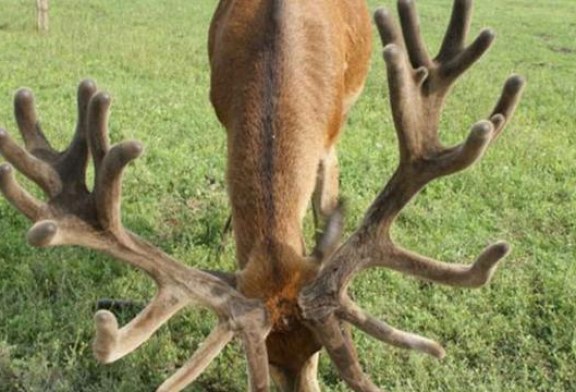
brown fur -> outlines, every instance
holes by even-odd
[[[245,296],[264,300],[274,329],[267,341],[270,362],[294,374],[320,346],[310,331],[302,325],[297,300],[301,288],[312,281],[317,273],[317,265],[306,258],[302,235],[302,220],[315,188],[326,200],[320,208],[325,215],[334,203],[337,192],[337,170],[334,156],[317,180],[319,167],[338,139],[348,108],[363,87],[371,49],[371,33],[369,16],[363,0],[221,0],[210,28],[209,49],[212,73],[211,99],[219,119],[226,128],[228,136],[228,161],[227,178],[232,210],[238,264],[242,270],[239,275],[238,288]]]

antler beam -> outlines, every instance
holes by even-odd
[[[144,152],[141,143],[129,141],[110,146],[107,127],[110,99],[106,93],[97,93],[93,81],[83,81],[78,88],[78,121],[74,138],[68,149],[62,152],[55,151],[43,133],[36,117],[32,93],[28,90],[20,90],[15,96],[15,114],[26,148],[19,147],[4,130],[0,130],[0,153],[19,171],[39,186],[49,199],[45,204],[32,196],[16,182],[11,164],[5,163],[0,166],[0,190],[13,205],[34,223],[27,235],[28,242],[35,246],[79,245],[101,251],[146,272],[157,284],[158,292],[148,306],[132,321],[120,329],[114,314],[104,309],[95,314],[96,332],[93,348],[96,358],[103,363],[112,362],[133,351],[148,339],[154,332],[183,307],[193,304],[198,304],[212,309],[220,318],[220,323],[188,363],[160,387],[160,391],[178,391],[197,378],[224,346],[235,336],[242,338],[248,362],[251,391],[268,391],[269,381],[265,340],[270,330],[265,309],[260,301],[247,299],[227,283],[213,274],[195,269],[179,262],[124,228],[121,221],[121,185],[124,168]],[[86,167],[91,154],[95,172],[94,186],[91,192],[85,182]]]
[[[425,257],[401,248],[392,241],[390,227],[399,213],[420,190],[432,180],[463,170],[478,160],[493,141],[499,136],[518,104],[524,84],[522,77],[513,75],[506,81],[500,99],[487,119],[474,124],[466,141],[454,147],[444,147],[439,138],[439,121],[445,98],[455,80],[486,52],[493,42],[494,32],[485,29],[471,45],[465,46],[472,6],[472,0],[455,0],[451,20],[439,53],[434,59],[430,57],[420,33],[420,28],[414,1],[398,0],[398,8],[401,24],[400,30],[387,10],[381,9],[376,12],[375,19],[383,43],[391,105],[400,151],[400,162],[394,174],[368,210],[360,227],[335,253],[324,266],[316,281],[302,291],[299,303],[310,326],[315,330],[343,378],[354,391],[375,391],[379,390],[362,371],[350,338],[341,325],[345,320],[378,339],[395,346],[413,349],[441,358],[446,354],[438,343],[422,337],[395,329],[367,314],[346,295],[348,283],[359,272],[367,268],[382,266],[423,279],[452,286],[478,287],[488,283],[500,260],[509,253],[509,245],[500,241],[485,249],[472,265],[448,264]]]

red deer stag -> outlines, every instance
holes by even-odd
[[[489,246],[472,265],[446,264],[409,252],[394,244],[388,231],[400,211],[430,180],[465,169],[478,159],[512,116],[524,84],[521,78],[513,75],[505,84],[502,95],[488,119],[475,124],[465,143],[448,149],[439,142],[438,123],[444,100],[453,82],[489,48],[495,34],[486,29],[470,46],[465,46],[471,11],[471,0],[455,0],[452,18],[438,55],[431,59],[422,40],[413,0],[398,0],[401,31],[386,10],[377,11],[376,20],[383,43],[394,122],[399,141],[400,162],[396,171],[369,209],[359,228],[335,251],[343,218],[337,201],[338,175],[334,146],[348,110],[363,87],[371,45],[369,21],[363,0],[288,1],[284,0],[221,0],[212,23],[209,44],[212,73],[211,100],[228,134],[228,180],[239,269],[234,275],[202,271],[178,262],[122,226],[120,213],[121,181],[124,167],[142,153],[142,146],[134,140],[109,146],[107,125],[110,97],[85,80],[78,89],[78,121],[74,138],[65,152],[53,150],[38,124],[30,91],[23,89],[15,95],[15,115],[27,149],[20,148],[4,130],[0,130],[0,152],[14,167],[41,187],[49,200],[43,204],[16,183],[10,164],[0,165],[0,189],[11,203],[34,223],[26,238],[34,246],[78,245],[100,250],[143,270],[155,280],[159,289],[153,300],[136,318],[120,329],[113,314],[101,309],[95,317],[97,331],[93,347],[98,361],[112,362],[134,350],[180,309],[193,303],[210,308],[219,316],[219,324],[187,363],[159,387],[158,391],[178,391],[196,379],[228,342],[236,336],[242,340],[247,360],[251,391],[268,391],[270,374],[281,391],[319,391],[316,373],[317,353],[324,346],[343,379],[355,391],[379,391],[362,371],[346,324],[351,324],[386,343],[443,357],[443,348],[434,341],[393,328],[365,313],[347,294],[347,285],[358,271],[381,265],[420,278],[455,286],[478,287],[489,281],[498,262],[509,252],[505,242]],[[302,219],[311,198],[317,220],[327,222],[314,250],[307,255],[303,244]],[[84,177],[90,155],[95,169],[94,185],[89,188]]]

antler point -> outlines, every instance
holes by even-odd
[[[93,96],[91,100],[94,104],[103,105],[109,105],[111,101],[111,97],[109,93],[102,91],[97,93]]]
[[[118,325],[117,320],[113,313],[107,310],[103,309],[101,309],[96,312],[94,316],[94,320],[97,325],[98,328],[103,327],[113,327],[118,328]]]
[[[383,48],[383,53],[385,60],[390,61],[400,55],[400,51],[398,45],[391,43],[387,45]]]
[[[130,142],[129,143],[127,147],[129,150],[130,155],[134,157],[135,158],[139,157],[143,152],[144,150],[144,145],[140,142],[135,140]]]
[[[81,108],[89,102],[90,98],[96,93],[97,89],[96,83],[91,79],[84,79],[79,83],[77,91],[78,91],[79,107]]]
[[[490,119],[490,121],[493,125],[495,130],[498,132],[501,130],[506,121],[506,117],[502,114],[498,113],[493,115]]]
[[[491,28],[486,28],[482,30],[480,34],[483,38],[492,40],[495,38],[496,34],[495,30]]]
[[[526,84],[526,80],[522,75],[516,74],[512,74],[508,79],[506,83],[506,89],[509,89],[515,92],[521,90],[524,86]]]
[[[29,100],[33,99],[33,93],[31,89],[25,87],[23,88],[18,89],[15,95],[15,100],[19,101],[22,100]]]
[[[106,310],[100,310],[94,314],[94,319],[96,326],[96,336],[92,344],[93,353],[97,360],[102,363],[110,363],[119,358],[114,354],[114,349],[118,335],[118,323],[116,317],[110,312]]]
[[[488,138],[492,132],[494,128],[493,124],[490,121],[486,120],[482,120],[474,125],[472,128],[472,136],[476,138],[483,139]]]
[[[440,360],[442,360],[446,357],[447,353],[446,352],[442,346],[438,345],[439,346],[435,348],[438,350],[434,353],[434,356]]]
[[[89,78],[85,79],[83,79],[80,84],[80,87],[88,87],[86,88],[96,87],[96,84],[94,80]]]
[[[390,13],[388,9],[384,7],[379,7],[375,10],[374,14],[374,18],[377,23],[390,15]]]
[[[501,257],[503,257],[509,253],[511,253],[510,252],[512,248],[510,244],[504,241],[499,241],[494,244],[493,243],[493,247],[497,249],[502,255]]]
[[[492,273],[499,262],[510,253],[511,249],[510,245],[503,241],[499,241],[487,247],[477,259],[471,267],[471,271],[475,270],[477,272],[482,270],[482,279],[478,281],[477,287],[481,286],[487,283],[491,278]]]
[[[46,221],[41,221],[34,224],[27,234],[27,240],[30,245],[37,247],[44,247],[49,246],[56,235],[58,231],[58,226],[55,221],[45,220]]]
[[[12,171],[12,166],[8,163],[5,162],[0,165],[0,174],[5,175],[3,174],[11,173]]]
[[[8,163],[2,163],[0,166],[0,181],[4,180],[7,177],[12,175],[13,171],[13,170],[12,166]]]

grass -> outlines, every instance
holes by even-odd
[[[446,144],[455,143],[464,138],[470,125],[488,114],[507,75],[514,72],[527,76],[528,88],[514,120],[480,163],[466,173],[434,182],[406,210],[395,227],[395,236],[404,246],[443,260],[470,261],[487,243],[503,238],[515,247],[489,287],[474,291],[447,288],[415,281],[385,270],[372,270],[355,280],[353,294],[369,311],[396,326],[437,339],[445,345],[449,355],[443,362],[385,346],[360,333],[354,334],[365,369],[382,388],[392,391],[576,391],[576,262],[576,198],[574,193],[576,153],[576,44],[576,4],[571,0],[539,1],[523,0],[477,1],[472,32],[487,24],[499,33],[495,47],[460,81],[450,98],[442,120]],[[147,0],[62,0],[51,4],[51,31],[44,35],[35,32],[33,2],[21,0],[0,0],[0,124],[15,134],[11,103],[14,90],[24,85],[34,89],[43,126],[57,147],[65,147],[75,123],[75,84],[88,75],[114,96],[110,135],[114,141],[135,138],[147,145],[147,153],[129,168],[125,181],[124,224],[185,262],[203,268],[233,270],[233,244],[220,251],[220,233],[228,213],[224,180],[225,134],[217,122],[208,100],[207,28],[217,1]],[[216,321],[209,311],[193,309],[176,316],[139,350],[111,365],[98,365],[91,354],[93,302],[102,297],[150,299],[154,287],[144,275],[88,250],[72,248],[37,250],[25,245],[24,234],[30,225],[2,199],[0,212],[0,391],[150,391],[187,359]],[[392,172],[397,158],[396,143],[388,107],[384,68],[377,49],[365,93],[351,114],[340,148],[342,192],[350,201],[347,231],[352,231],[370,202]],[[227,348],[189,391],[243,391],[246,384],[241,348],[235,345]],[[449,15],[451,0],[431,0],[418,2],[424,32],[432,49],[437,48]],[[325,391],[346,391],[326,357],[321,362],[321,382]]]

